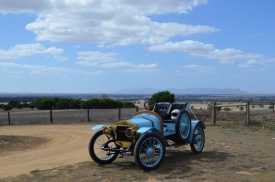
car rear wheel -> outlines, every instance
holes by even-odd
[[[138,140],[134,150],[136,163],[143,169],[146,170],[151,170],[155,169],[160,166],[164,158],[165,154],[165,146],[162,138],[159,136],[155,134],[151,133],[146,133]]]
[[[192,138],[192,143],[190,143],[190,146],[193,153],[197,154],[201,153],[204,147],[205,140],[205,136],[203,128],[199,125],[197,125],[194,131]]]
[[[175,127],[176,135],[175,141],[177,141],[177,143],[184,143],[188,137],[190,133],[191,127],[191,120],[189,114],[186,110],[182,110],[178,115],[176,121],[176,123]]]
[[[117,158],[118,154],[118,152],[109,150],[104,150],[103,147],[103,145],[105,149],[108,148],[118,148],[115,144],[113,140],[109,138],[104,134],[102,130],[98,131],[98,133],[97,131],[91,139],[89,145],[89,153],[92,159],[96,162],[100,164],[108,164],[112,162]]]

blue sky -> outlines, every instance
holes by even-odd
[[[166,90],[170,88],[182,89],[191,88],[237,88],[252,93],[275,93],[274,75],[275,55],[275,26],[274,22],[275,12],[275,1],[267,0],[162,0],[122,0],[118,1],[108,0],[42,0],[38,1],[28,0],[0,0],[0,76],[1,92],[61,93],[113,93],[119,90],[126,89],[155,88]]]

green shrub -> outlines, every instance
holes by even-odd
[[[30,103],[29,106],[29,108],[34,109],[36,107],[35,103]]]
[[[22,109],[23,107],[24,106],[20,103],[19,102],[16,106],[17,109]]]
[[[3,105],[3,110],[8,111],[12,109],[13,107],[10,105]]]
[[[230,108],[225,108],[222,110],[226,111],[230,111]]]
[[[56,100],[53,101],[57,103],[55,103],[56,110],[57,109],[70,109],[70,102],[73,100],[71,99],[66,98],[62,98],[60,99],[56,102]]]
[[[36,100],[35,104],[36,108],[42,110],[46,110],[53,109],[55,107],[55,103],[54,103],[53,99],[49,98],[40,98]]]
[[[70,109],[81,109],[82,107],[82,101],[80,100],[71,100],[69,104],[70,104]]]
[[[82,103],[82,108],[85,109],[96,109],[100,108],[99,103],[99,99],[90,99]]]
[[[249,120],[248,124],[246,121],[247,126],[248,125],[253,126],[260,126],[263,124],[259,121],[255,120]]]
[[[13,108],[17,107],[18,104],[22,104],[18,101],[16,100],[12,100],[8,102],[8,106],[9,105]]]
[[[115,100],[114,100],[107,98],[101,98],[103,99],[99,99],[99,105],[101,109],[105,109],[118,108],[122,108],[123,106],[122,102]]]
[[[120,101],[107,98],[96,99],[96,98],[94,99],[90,99],[86,101],[81,103],[83,109],[106,109],[117,108],[121,108],[123,107],[123,103]]]
[[[273,105],[271,105],[267,108],[272,109],[273,109]]]
[[[123,102],[123,108],[134,108],[135,106],[135,104],[131,102],[127,101],[128,102]]]

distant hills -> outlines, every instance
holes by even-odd
[[[142,89],[125,89],[114,92],[117,94],[151,94],[156,93],[161,91],[165,91],[167,90],[172,93],[177,94],[249,94],[251,93],[238,89],[240,88],[225,88],[221,89],[213,88],[194,88],[180,89],[170,88],[166,89],[148,88],[144,88]]]

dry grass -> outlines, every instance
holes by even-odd
[[[166,154],[165,158],[162,164],[157,170],[151,171],[143,171],[136,165],[133,158],[127,159],[123,159],[119,158],[111,164],[103,166],[91,161],[84,162],[71,165],[62,166],[47,170],[33,170],[28,174],[2,179],[0,181],[6,182],[11,181],[92,181],[183,181],[268,181],[273,181],[275,178],[275,154],[274,156],[275,147],[274,132],[260,127],[256,129],[242,125],[238,127],[224,127],[207,125],[205,132],[206,136],[206,142],[204,150],[201,155],[196,155],[191,152],[189,145],[182,146],[175,149],[168,148]]]

